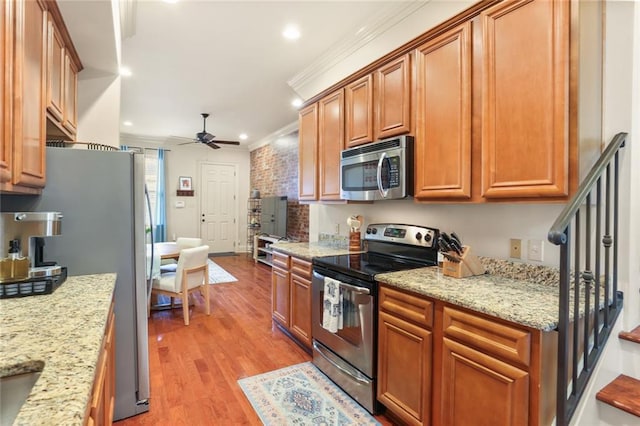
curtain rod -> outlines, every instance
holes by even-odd
[[[148,147],[141,147],[130,145],[126,145],[125,143],[125,146],[136,149],[145,150],[157,150],[162,149],[165,151],[172,151],[169,149],[162,148]]]

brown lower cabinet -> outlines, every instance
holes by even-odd
[[[407,425],[551,425],[555,412],[555,364],[553,360],[557,351],[557,336],[555,332],[541,332],[419,295],[381,285],[379,299],[378,398],[392,415]]]
[[[115,326],[114,305],[112,301],[104,336],[102,348],[96,370],[90,405],[85,421],[85,425],[111,425],[113,422],[113,418],[115,398]]]
[[[274,251],[272,259],[272,318],[293,337],[306,348],[310,349],[312,344],[311,327],[311,281],[312,267],[311,262],[297,257]]]

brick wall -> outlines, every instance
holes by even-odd
[[[309,206],[299,204],[298,199],[298,141],[297,134],[292,137],[282,138],[251,152],[250,157],[251,168],[250,173],[250,188],[259,190],[262,197],[269,196],[287,196],[287,238],[303,241],[309,241]]]

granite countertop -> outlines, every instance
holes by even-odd
[[[15,420],[14,425],[59,424],[83,424],[85,413],[90,400],[95,373],[116,280],[116,273],[70,277],[51,294],[0,300],[0,377],[41,370],[41,374]]]
[[[310,261],[315,257],[322,257],[347,254],[362,253],[362,251],[349,251],[347,246],[342,246],[325,244],[310,242],[300,242],[296,243],[286,242],[277,242],[269,246],[273,249],[283,253],[301,258]]]
[[[551,273],[541,275],[539,281],[531,276],[520,278],[496,274],[488,274],[462,278],[455,278],[443,275],[440,267],[427,267],[418,269],[380,274],[376,275],[376,280],[389,285],[476,311],[531,328],[546,331],[554,330],[558,324],[559,315],[558,311],[559,289],[557,282],[548,280],[554,273],[554,268],[547,268]],[[582,289],[580,316],[584,314],[582,300],[584,293]],[[569,319],[573,319],[572,310]]]

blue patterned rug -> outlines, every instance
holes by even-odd
[[[310,362],[306,362],[274,371],[238,380],[238,382],[263,424],[276,426],[291,425],[381,425],[368,412],[353,400],[331,381]]]

